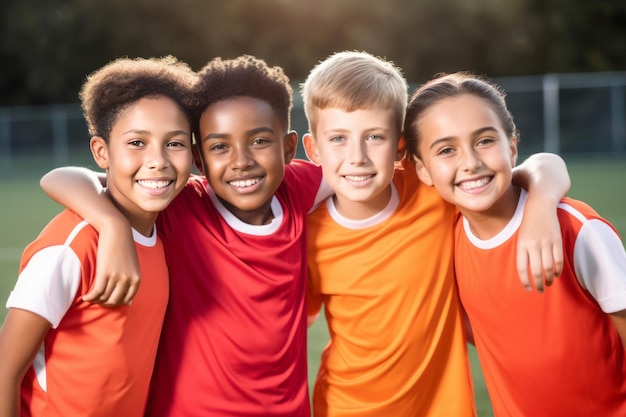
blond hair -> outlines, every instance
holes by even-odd
[[[317,123],[317,111],[329,108],[337,108],[349,112],[361,109],[370,109],[374,107],[389,108],[393,111],[398,132],[402,132],[408,98],[408,85],[402,74],[401,70],[390,61],[377,57],[366,52],[350,51],[345,51],[333,54],[313,68],[305,81],[301,86],[301,94],[303,98],[305,114],[307,118],[310,132],[314,134],[314,130]]]

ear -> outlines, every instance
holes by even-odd
[[[415,165],[417,174],[420,180],[425,184],[429,186],[433,186],[433,182],[428,172],[428,171],[423,163],[419,158],[414,156],[413,158],[412,158]]]
[[[514,167],[516,166],[516,163],[518,156],[517,142],[518,142],[517,138],[513,137],[510,141],[510,151],[511,153],[510,158],[511,166]]]
[[[398,145],[397,147],[395,161],[397,162],[402,160],[406,155],[406,141],[404,137],[404,135],[401,135],[398,140]]]
[[[196,143],[192,145],[192,153],[193,163],[196,168],[202,175],[207,176],[207,172],[205,172],[204,167],[203,161],[201,153],[201,146],[197,143]]]
[[[316,141],[314,137],[311,133],[306,133],[303,138],[303,144],[305,152],[309,160],[320,167],[321,163],[321,158],[320,158]]]
[[[90,149],[92,153],[94,160],[100,168],[105,170],[109,168],[109,157],[108,146],[106,142],[103,137],[97,136],[93,136],[90,141]]]
[[[287,133],[284,140],[284,154],[285,164],[289,164],[294,158],[296,154],[297,149],[298,137],[296,132],[292,130]]]

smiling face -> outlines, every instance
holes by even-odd
[[[457,206],[466,217],[480,213],[498,214],[503,212],[510,213],[511,207],[515,208],[516,199],[508,198],[515,195],[511,184],[512,172],[517,156],[516,140],[507,136],[497,115],[487,101],[472,95],[465,94],[460,96],[441,100],[426,110],[417,122],[420,159],[417,164],[417,171],[422,181],[435,187],[444,199]]]
[[[336,208],[343,216],[356,220],[368,218],[378,213],[385,208],[391,196],[391,183],[394,172],[394,163],[402,158],[403,153],[398,151],[399,133],[396,127],[396,121],[392,110],[388,109],[375,108],[350,112],[335,108],[317,109],[317,120],[313,135],[304,136],[304,143],[307,154],[312,161],[322,166],[324,178],[336,193],[335,197]]]
[[[267,224],[273,217],[270,206],[272,197],[283,181],[285,166],[295,155],[297,140],[295,132],[286,133],[286,128],[282,124],[270,105],[265,101],[248,97],[235,97],[212,104],[202,113],[200,121],[200,148],[203,170],[212,189],[228,210],[241,220],[250,224]]]
[[[183,188],[189,176],[192,158],[190,125],[185,115],[173,100],[163,97],[141,99],[122,111],[111,129],[108,144],[102,137],[92,137],[91,147],[94,158],[100,167],[107,170],[107,192],[120,210],[129,219],[131,226],[141,233],[150,234],[157,216]]]

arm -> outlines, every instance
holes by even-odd
[[[82,299],[107,306],[112,306],[130,303],[139,288],[140,278],[138,260],[131,229],[128,221],[105,194],[98,174],[87,169],[75,167],[66,167],[52,170],[43,177],[40,182],[42,189],[55,201],[76,212],[99,232],[96,278],[92,289]]]
[[[544,283],[549,286],[555,277],[559,277],[563,267],[563,251],[560,227],[556,213],[556,207],[561,199],[568,192],[570,185],[570,180],[565,163],[558,155],[546,153],[540,153],[531,156],[514,170],[513,183],[528,190],[528,198],[524,213],[517,246],[517,267],[520,280],[526,289],[531,290],[531,276],[536,290],[543,293]]]
[[[20,413],[20,387],[25,374],[35,357],[37,352],[41,345],[46,334],[51,327],[50,323],[42,317],[26,310],[11,308],[8,312],[6,319],[0,333],[0,356],[2,360],[2,366],[0,366],[0,417],[18,417]]]

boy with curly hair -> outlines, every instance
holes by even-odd
[[[106,171],[107,185],[103,198],[119,210],[133,239],[131,244],[137,253],[143,281],[131,305],[109,308],[84,300],[95,280],[98,234],[92,225],[67,209],[50,221],[35,241],[26,248],[22,258],[17,282],[7,301],[8,313],[0,334],[0,416],[143,416],[158,343],[169,294],[168,274],[162,242],[155,226],[157,216],[185,186],[192,163],[190,97],[195,75],[189,67],[171,57],[160,59],[121,59],[111,62],[89,76],[79,94],[91,138],[90,146],[95,162]]]

